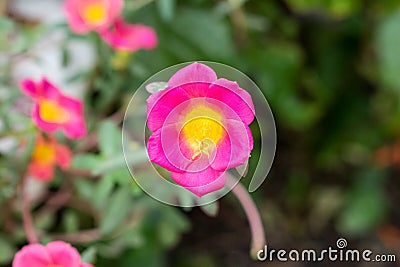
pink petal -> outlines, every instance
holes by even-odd
[[[108,12],[108,18],[109,18],[107,27],[108,27],[120,16],[123,9],[124,3],[124,1],[122,0],[110,0],[109,3],[110,1]]]
[[[253,148],[253,141],[252,134],[248,126],[241,121],[233,120],[227,120],[223,122],[227,134],[217,145],[217,151],[216,156],[210,167],[216,170],[223,171],[231,168],[239,166],[245,163],[250,156],[251,151]]]
[[[49,99],[57,99],[61,94],[58,88],[51,83],[44,77],[40,80],[40,81],[36,82],[30,79],[23,80],[20,85],[21,88],[23,92],[24,92],[30,96],[35,99],[42,97]]]
[[[62,128],[66,136],[71,139],[78,139],[83,137],[87,135],[86,126],[84,121],[80,116],[76,116],[72,118],[66,123],[62,124]]]
[[[59,99],[59,103],[61,107],[68,111],[70,118],[67,122],[61,125],[63,129],[66,136],[72,139],[77,139],[85,136],[87,132],[86,131],[86,126],[83,113],[83,106],[82,102],[76,99],[69,97],[64,96]]]
[[[255,111],[253,103],[250,94],[246,91],[240,88],[237,83],[224,79],[217,79],[210,87],[207,93],[207,97],[210,98],[215,99],[224,103],[232,109],[246,124],[250,124],[254,120]]]
[[[55,132],[59,127],[59,124],[55,123],[47,122],[40,118],[40,108],[38,103],[37,103],[33,106],[32,113],[32,118],[37,127],[46,132],[51,133]]]
[[[33,161],[33,162],[30,163],[28,167],[28,171],[29,175],[30,175],[41,181],[46,182],[47,182],[51,181],[54,175],[54,166],[51,164],[41,164]]]
[[[82,34],[87,32],[89,30],[88,29],[85,25],[78,12],[78,4],[79,0],[65,0],[63,5],[62,8],[65,15],[68,21],[68,23],[70,27],[74,32]]]
[[[142,49],[152,49],[156,47],[158,41],[157,36],[154,30],[150,27],[144,25],[138,24],[129,24],[125,23],[122,19],[117,19],[114,25],[114,29],[104,31],[100,33],[102,39],[115,49],[129,51],[133,52]]]
[[[81,263],[80,267],[95,267],[93,265],[86,263]]]
[[[176,173],[172,172],[171,175],[172,179],[178,184],[182,186],[196,195],[200,197],[211,192],[219,190],[223,188],[226,180],[225,173],[216,171],[210,167],[200,172],[194,172]]]
[[[39,96],[40,96],[47,99],[54,100],[58,100],[62,95],[60,89],[50,82],[44,77],[41,80],[38,85]]]
[[[195,62],[183,68],[178,71],[172,76],[168,82],[168,86],[172,87],[176,87],[183,84],[197,82],[206,82],[211,83],[217,80],[216,73],[209,67],[203,64]]]
[[[155,163],[168,170],[176,172],[183,172],[183,166],[187,163],[187,159],[183,157],[178,145],[168,146],[168,150],[166,152],[161,142],[161,133],[163,129],[160,128],[150,136],[147,145],[147,149],[150,161]],[[174,130],[171,125],[167,130],[172,131]]]
[[[72,157],[72,154],[69,148],[64,145],[56,144],[56,162],[62,169],[66,169],[70,166]]]
[[[190,98],[186,91],[179,87],[177,88],[168,88],[153,94],[148,98],[147,103],[147,109],[148,119],[147,123],[150,130],[154,132],[155,131],[162,126],[167,117],[175,108],[177,106]]]
[[[24,92],[33,98],[36,98],[37,96],[37,89],[36,84],[33,80],[29,79],[24,79],[20,84],[20,86],[23,92]]]
[[[17,252],[14,258],[12,265],[12,267],[42,267],[50,265],[52,263],[49,255],[45,248],[42,245],[38,244],[30,244],[32,245],[27,245],[22,248],[19,252]]]
[[[80,267],[80,256],[77,250],[69,244],[62,241],[54,241],[56,242],[51,242],[46,245],[46,249],[48,252],[51,258],[54,265],[60,265],[66,267]]]

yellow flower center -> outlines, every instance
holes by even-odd
[[[183,126],[182,131],[183,134],[187,143],[193,152],[192,156],[192,160],[196,159],[202,152],[209,156],[211,152],[224,135],[224,129],[221,123],[221,114],[208,107],[203,105],[199,105],[190,112],[185,116],[185,120],[186,124]]]
[[[41,119],[42,119],[47,122],[56,123],[61,123],[65,122],[69,119],[69,115],[67,111],[63,108],[58,105],[58,103],[52,100],[40,100],[39,103],[39,112]]]
[[[90,3],[82,7],[82,14],[83,20],[88,24],[94,26],[98,25],[103,23],[106,17],[106,7],[104,3],[102,2],[96,2],[94,3]]]
[[[40,143],[35,146],[33,153],[33,160],[44,165],[52,164],[54,162],[55,158],[55,153],[54,146],[50,143]]]

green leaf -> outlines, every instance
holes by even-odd
[[[146,90],[150,93],[152,94],[163,90],[167,87],[167,82],[155,82],[151,83],[147,85],[146,86]]]
[[[111,156],[112,156],[118,153],[122,153],[122,135],[120,130],[112,121],[108,120],[103,122],[100,126],[99,133],[99,145],[101,154],[106,157]]]
[[[175,9],[176,1],[174,0],[157,0],[156,3],[159,13],[161,17],[164,21],[171,21],[173,18],[175,13]]]
[[[94,190],[95,184],[91,181],[86,180],[82,179],[78,179],[80,180],[76,180],[75,185],[78,192],[78,195],[86,199],[91,200],[93,199],[94,195]]]
[[[95,194],[94,205],[97,209],[99,209],[103,208],[109,198],[114,186],[114,181],[108,177],[104,176],[97,185],[95,190]]]
[[[100,231],[102,235],[107,235],[119,228],[124,221],[127,217],[132,203],[131,204],[130,192],[124,188],[117,191],[112,195],[109,206],[106,207],[104,216],[100,224]]]
[[[92,154],[80,154],[82,155],[78,155],[74,156],[72,163],[72,167],[75,168],[84,170],[88,170],[92,171],[99,161],[99,156]]]
[[[142,149],[131,152],[125,154],[126,158],[126,161],[124,156],[121,151],[121,155],[115,155],[100,162],[96,165],[92,171],[93,175],[97,175],[109,173],[109,172],[124,168],[126,168],[126,162],[131,166],[132,165],[139,164],[144,162],[149,159],[148,158],[146,150],[143,147]]]
[[[377,37],[377,50],[380,62],[381,68],[380,68],[383,81],[385,84],[395,89],[400,93],[400,77],[399,73],[400,67],[400,55],[399,51],[400,43],[400,11],[396,11],[388,17],[384,19],[378,28]]]
[[[219,205],[218,201],[215,201],[206,205],[200,206],[200,209],[207,215],[211,217],[216,217],[218,214],[219,209]]]
[[[10,263],[13,258],[15,253],[16,253],[16,248],[4,238],[0,237],[0,264],[6,264]]]
[[[339,218],[338,225],[339,231],[346,235],[359,236],[369,232],[373,228],[379,224],[385,217],[387,206],[382,180],[385,174],[381,171],[375,170],[368,170],[368,169],[359,175],[357,182],[350,192],[347,205],[344,209],[343,212]]]
[[[235,53],[234,52],[233,40],[227,24],[220,18],[211,15],[209,11],[188,9],[179,10],[180,15],[175,17],[173,23],[171,23],[171,27],[174,33],[182,38],[177,40],[177,45],[182,44],[182,40],[184,40],[190,45],[195,48],[209,59],[228,59],[233,57]],[[177,49],[175,45],[170,47],[172,53],[181,53],[181,48]]]
[[[68,210],[63,216],[63,221],[62,221],[65,231],[65,232],[70,233],[79,230],[79,219],[78,215],[74,212],[70,210]]]
[[[94,262],[96,258],[97,250],[94,246],[87,248],[86,250],[81,253],[81,261],[85,263],[94,263]]]

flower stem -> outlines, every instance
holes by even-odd
[[[27,195],[25,191],[26,180],[26,176],[24,174],[24,177],[22,177],[20,193],[21,195],[21,209],[23,221],[24,230],[26,234],[29,243],[31,244],[38,243],[38,239],[35,231],[31,214],[31,209]]]
[[[226,183],[227,183],[228,187],[233,187],[232,191],[235,195],[242,206],[248,219],[250,227],[252,237],[250,255],[255,259],[256,259],[258,251],[264,248],[265,244],[266,244],[265,239],[265,235],[263,226],[261,218],[256,206],[254,202],[245,188],[236,178],[231,175],[227,173],[226,175],[227,179]]]

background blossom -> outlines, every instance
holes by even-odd
[[[15,256],[12,266],[15,267],[94,267],[90,264],[86,263],[82,263],[78,251],[69,244],[61,241],[55,241],[49,243],[45,246],[38,244],[32,244],[24,246]]]
[[[101,36],[105,42],[106,42],[112,47],[117,50],[121,50],[126,51],[133,52],[140,49],[144,49],[149,50],[154,49],[157,45],[157,36],[154,30],[150,27],[144,25],[138,24],[129,24],[125,22],[121,19],[117,19],[111,29],[101,32]]]
[[[42,78],[40,81],[36,82],[32,80],[28,79],[21,82],[21,89],[27,94],[32,97],[34,101],[34,105],[31,113],[33,121],[41,130],[51,133],[60,129],[64,132],[66,136],[73,139],[80,138],[86,135],[86,125],[84,119],[82,102],[74,98],[62,94],[58,88],[49,82],[46,78]]]
[[[36,142],[33,150],[32,157],[30,163],[28,167],[28,174],[40,180],[45,181],[49,181],[53,178],[54,172],[54,168],[58,165],[62,169],[66,169],[70,166],[72,155],[71,151],[67,146],[57,143],[54,137],[50,137],[49,140],[45,140],[42,135],[39,134],[36,139]]]
[[[122,11],[123,5],[123,0],[65,0],[63,9],[68,21],[70,27],[75,33],[83,34],[93,30],[95,31],[99,31],[108,29],[117,17],[119,17]]]

